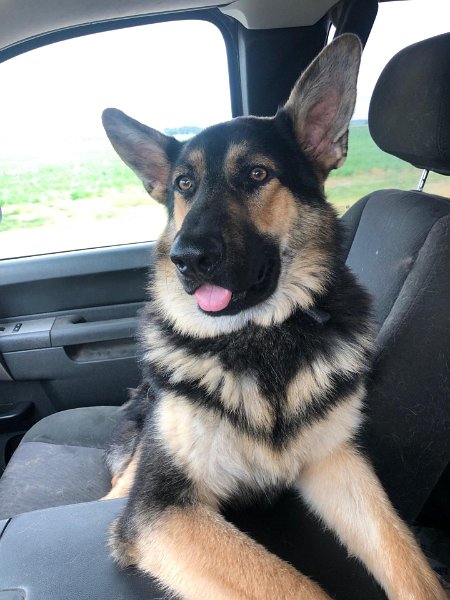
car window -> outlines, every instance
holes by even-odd
[[[387,62],[401,49],[416,42],[448,31],[450,20],[450,3],[446,0],[410,0],[406,2],[380,2],[378,14],[367,44],[364,50],[358,84],[358,96],[354,114],[350,129],[348,159],[342,168],[332,172],[327,183],[327,196],[341,214],[360,198],[374,190],[387,188],[416,189],[422,172],[403,161],[381,151],[370,138],[367,122],[368,108],[373,89],[380,74]],[[450,178],[430,172],[424,191],[450,197]]]
[[[164,208],[149,197],[136,177],[117,157],[105,135],[101,123],[101,110],[110,106],[120,108],[138,120],[180,139],[184,139],[211,124],[231,118],[230,96],[225,45],[220,30],[211,23],[200,21],[177,21],[98,33],[50,45],[16,57],[0,65],[2,91],[0,102],[0,201],[3,217],[0,227],[0,258],[14,257],[151,240],[156,238],[164,226],[166,218]]]

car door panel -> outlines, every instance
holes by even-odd
[[[147,268],[150,261],[153,248],[153,243],[139,243],[129,245],[78,251],[6,260],[0,262],[0,284],[1,288],[0,307],[0,321],[36,315],[46,315],[57,312],[130,303],[142,300]]]
[[[1,420],[0,443],[4,448],[11,436],[18,436],[37,420],[53,412],[71,408],[104,404],[119,405],[127,398],[127,389],[137,384],[139,375],[136,358],[136,331],[138,320],[137,313],[144,303],[146,275],[153,253],[154,243],[143,243],[124,246],[80,251],[2,261],[0,265],[0,407],[5,417]]]

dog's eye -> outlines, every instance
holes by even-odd
[[[176,179],[176,184],[178,188],[182,191],[186,191],[190,190],[193,186],[193,184],[192,180],[188,177],[184,175],[182,175]]]
[[[253,167],[249,175],[251,179],[257,182],[261,182],[267,179],[268,175],[268,174],[267,170],[262,167],[257,166],[259,167]]]

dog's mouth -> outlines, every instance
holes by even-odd
[[[232,315],[257,304],[268,298],[272,294],[276,287],[280,268],[276,260],[269,260],[261,266],[253,283],[246,290],[232,290],[213,283],[207,282],[203,283],[190,281],[191,282],[184,281],[183,285],[186,292],[194,295],[200,309],[204,312],[213,316]]]

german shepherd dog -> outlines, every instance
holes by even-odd
[[[169,221],[155,249],[141,333],[143,380],[122,409],[122,419],[107,455],[113,486],[107,498],[129,496],[125,509],[112,526],[110,541],[114,558],[120,566],[132,565],[153,576],[170,592],[186,600],[290,599],[317,600],[329,597],[317,584],[235,528],[219,513],[222,506],[295,487],[308,505],[377,579],[391,600],[438,600],[446,596],[405,525],[400,521],[369,464],[356,447],[373,344],[370,301],[340,257],[340,223],[324,196],[324,182],[330,170],[340,166],[346,158],[349,121],[353,112],[361,50],[357,37],[347,34],[327,46],[298,80],[288,100],[273,118],[243,117],[210,127],[183,144],[111,108],[102,117],[108,137],[121,158],[139,176],[151,196],[168,207]]]

